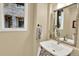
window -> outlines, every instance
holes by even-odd
[[[22,28],[24,27],[24,17],[16,17],[16,21],[17,27]]]
[[[20,3],[5,3],[0,6],[1,10],[0,11],[1,13],[0,18],[3,20],[0,20],[1,24],[0,22],[0,30],[3,31],[26,31],[27,29],[28,13],[28,4]],[[26,16],[26,17],[25,18],[25,16]]]
[[[4,16],[5,18],[5,28],[11,28],[12,26],[12,16],[10,15],[6,15]]]
[[[17,7],[21,7],[24,6],[24,3],[16,3],[17,5]]]

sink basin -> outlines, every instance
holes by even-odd
[[[58,56],[66,56],[70,54],[73,50],[74,49],[66,45],[61,44],[63,43],[57,44],[57,41],[53,40],[47,40],[49,41],[40,42],[40,44],[42,47],[53,55]]]

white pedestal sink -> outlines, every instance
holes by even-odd
[[[70,54],[73,50],[74,49],[66,45],[64,45],[61,43],[57,44],[57,41],[53,40],[50,40],[46,41],[40,42],[40,44],[42,47],[53,55],[58,56],[66,56]]]

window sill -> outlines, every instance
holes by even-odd
[[[4,32],[5,30],[5,32],[10,31],[27,31],[27,29],[23,28],[14,28],[16,29],[12,28],[5,28],[1,30],[0,31]]]

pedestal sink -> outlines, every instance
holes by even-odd
[[[70,54],[73,50],[74,49],[70,47],[61,43],[57,44],[57,41],[53,40],[50,40],[46,41],[40,42],[40,45],[46,50],[53,55],[58,56],[66,56]]]

